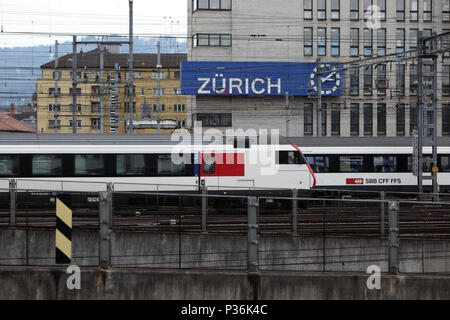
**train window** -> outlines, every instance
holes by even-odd
[[[430,155],[423,155],[423,161],[422,168],[423,172],[431,172],[432,166],[432,156]],[[412,168],[413,164],[412,156],[408,156],[408,172],[412,172]]]
[[[19,159],[18,157],[14,157],[10,155],[0,155],[0,176],[14,176],[19,174],[19,167],[20,167],[19,163]]]
[[[308,157],[305,157],[315,173],[321,173],[330,172],[330,158],[327,156],[312,156]]]
[[[440,157],[441,161],[440,162],[440,171],[443,172],[450,172],[450,156],[446,155],[444,155]]]
[[[159,154],[157,163],[158,171],[158,175],[177,175],[184,174],[185,170],[185,164],[183,163],[179,164],[175,164],[172,160],[171,155],[160,155]]]
[[[300,151],[280,151],[279,154],[279,164],[304,164],[306,163],[304,158]]]
[[[97,175],[99,176],[104,175],[104,167],[103,155],[93,155],[87,154],[85,155],[75,155],[75,175]]]
[[[141,155],[118,154],[116,159],[117,175],[145,175],[145,162],[144,155],[140,154]]]
[[[375,156],[373,157],[374,161],[374,166],[375,172],[397,172],[397,158],[394,156]]]
[[[341,156],[340,159],[340,172],[363,172],[363,157],[361,156]]]
[[[211,155],[203,155],[203,164],[202,162],[203,168],[203,173],[206,174],[214,174],[215,172],[215,157]]]
[[[62,175],[63,170],[62,169],[62,155],[33,155],[32,160],[32,175],[37,176],[55,176]]]

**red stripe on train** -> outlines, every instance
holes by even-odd
[[[312,188],[315,188],[316,186],[316,181],[317,183],[316,177],[310,165],[307,162],[307,166],[313,178],[313,184]],[[301,152],[301,151],[298,146],[297,146],[294,144],[292,144],[293,147],[300,152]]]

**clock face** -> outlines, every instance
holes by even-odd
[[[335,68],[332,68],[332,71],[328,73],[322,75],[321,79],[322,83],[322,90],[321,95],[330,95],[336,92],[340,88],[341,82],[341,76],[339,72],[337,72]],[[318,88],[316,83],[317,77],[317,66],[313,71],[310,76],[311,80],[310,81],[310,86],[317,92]],[[320,68],[331,67],[331,64],[321,64]]]

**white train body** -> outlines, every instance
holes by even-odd
[[[288,143],[269,145],[260,145],[256,143],[249,143],[241,148],[232,144],[219,147],[214,145],[183,145],[182,164],[174,163],[171,155],[180,151],[180,146],[170,140],[170,136],[86,136],[28,135],[0,135],[0,189],[8,189],[10,180],[15,179],[19,190],[83,191],[92,192],[106,191],[107,183],[112,183],[115,191],[133,192],[152,191],[198,191],[199,186],[205,185],[209,192],[236,192],[260,189],[269,191],[298,189],[308,191],[314,186],[315,180],[313,172],[296,146]]]

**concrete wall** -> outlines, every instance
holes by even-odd
[[[116,267],[141,267],[155,269],[210,269],[247,270],[247,234],[231,234],[195,233],[191,234],[124,231],[112,231],[111,236],[111,266]],[[311,237],[280,235],[259,235],[259,269],[265,271],[366,272],[369,265],[378,265],[383,273],[388,271],[387,240],[379,238]],[[51,229],[34,229],[27,230],[15,229],[0,229],[0,265],[9,266],[29,265],[34,266],[54,266],[55,256],[55,231]],[[399,264],[401,273],[427,273],[450,272],[450,241],[438,240],[418,240],[400,239]],[[83,267],[98,266],[99,239],[97,230],[82,230],[74,229],[73,234],[73,264]]]
[[[230,271],[226,272],[220,271],[211,272],[205,271],[161,271],[133,269],[115,269],[104,271],[85,267],[81,271],[81,290],[69,290],[65,284],[70,276],[63,268],[43,268],[1,267],[0,272],[0,282],[2,286],[0,293],[0,299],[60,299],[64,300],[81,299],[90,300],[113,299],[146,299],[169,300],[175,299],[204,300],[247,300],[255,298],[262,300],[339,299],[450,299],[450,276],[408,275],[394,276],[382,275],[380,290],[368,290],[366,284],[368,274],[328,273],[294,273],[278,272],[251,274],[244,272]]]

